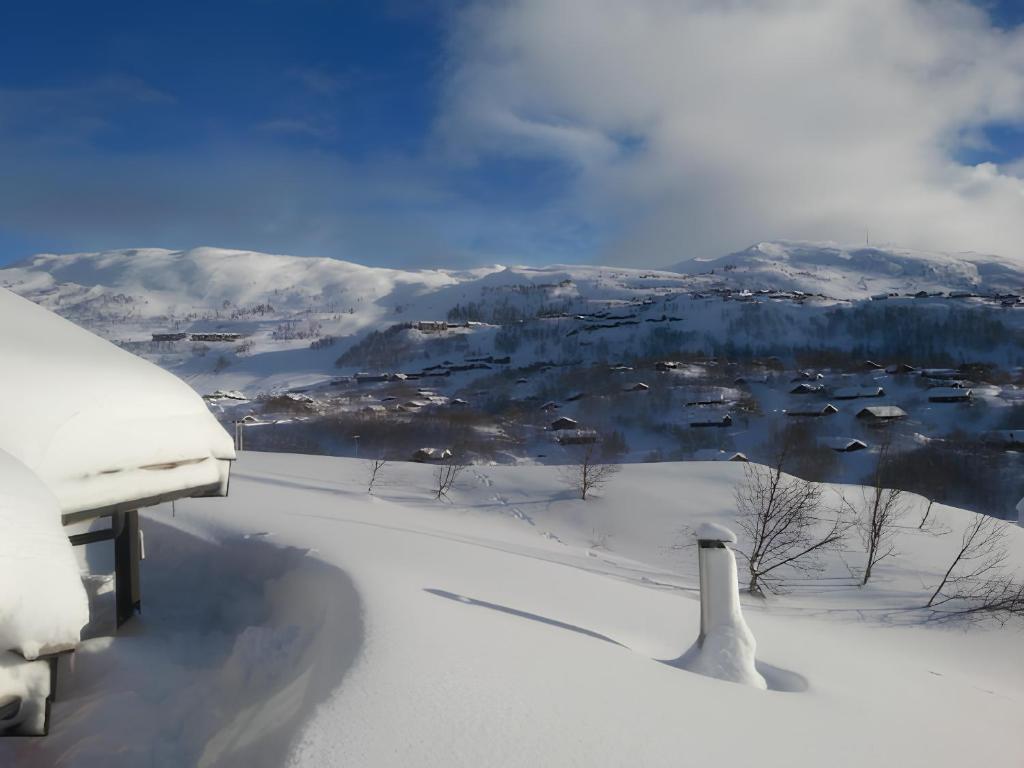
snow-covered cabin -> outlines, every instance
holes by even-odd
[[[937,387],[928,390],[928,398],[929,402],[938,403],[950,403],[969,402],[973,397],[973,390],[969,388],[947,387]]]
[[[579,426],[577,421],[568,417],[560,417],[549,424],[549,431],[575,430]]]
[[[856,418],[870,424],[880,424],[905,419],[908,415],[902,408],[892,405],[879,405],[877,406],[869,406],[862,409],[856,414]]]
[[[697,449],[693,454],[692,459],[695,461],[715,461],[748,462],[749,460],[744,453],[733,451],[727,451],[711,448]]]
[[[885,395],[885,391],[883,387],[879,386],[873,387],[846,387],[837,389],[833,394],[834,399],[840,400],[881,397]]]
[[[231,461],[235,459],[234,442],[210,412],[202,398],[177,377],[6,290],[0,288],[0,327],[20,329],[18,333],[0,333],[0,356],[5,368],[0,380],[0,520],[0,573],[12,567],[40,574],[38,578],[4,577],[0,591],[0,653],[16,651],[30,658],[73,648],[88,614],[81,611],[82,584],[68,545],[114,540],[117,623],[130,618],[141,605],[139,566],[141,544],[137,509],[184,497],[226,495]],[[63,525],[108,517],[112,525],[69,537],[59,533]],[[57,607],[59,616],[41,621],[39,615]]]
[[[787,416],[794,417],[807,417],[814,418],[831,415],[838,413],[839,409],[830,402],[821,408],[789,409],[784,411]]]
[[[894,364],[889,366],[885,369],[888,374],[903,374],[916,372],[917,369],[913,366],[905,363],[900,363],[898,364]]]
[[[242,334],[234,332],[202,332],[200,333],[190,333],[190,339],[195,342],[210,342],[214,343],[231,342],[237,342],[242,338]]]
[[[819,445],[825,448],[842,453],[848,453],[866,449],[868,447],[866,443],[860,440],[852,438],[835,436],[837,437],[823,437],[819,439]]]
[[[449,324],[445,321],[433,320],[417,321],[415,325],[417,331],[424,332],[439,332],[448,330]]]
[[[412,457],[413,461],[419,462],[442,461],[446,460],[452,457],[453,453],[450,449],[441,449],[433,447],[424,447],[415,451]]]
[[[732,426],[733,420],[730,414],[726,414],[719,419],[695,421],[688,424],[692,428],[722,428]]]
[[[152,341],[157,342],[174,342],[184,340],[189,336],[186,332],[171,332],[167,333],[152,333]]]
[[[821,392],[824,390],[824,386],[820,384],[799,383],[797,386],[790,390],[790,394],[809,394]]]
[[[368,383],[376,383],[388,381],[391,374],[383,373],[358,372],[353,376],[357,384]]]
[[[578,429],[563,431],[556,438],[559,443],[563,445],[581,445],[597,443],[599,437],[596,431],[588,429]]]

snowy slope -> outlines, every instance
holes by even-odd
[[[874,294],[926,291],[963,291],[987,293],[1024,292],[1024,270],[1018,261],[998,256],[973,253],[928,252],[890,247],[844,246],[836,244],[794,241],[761,242],[738,252],[715,259],[696,259],[679,263],[670,269],[690,275],[706,275],[713,271],[716,278],[724,283],[753,290],[764,288],[796,290],[842,298],[866,298]]]
[[[131,635],[85,643],[53,711],[58,728],[48,739],[22,745],[0,744],[0,761],[29,766],[111,766],[112,746],[125,765],[607,766],[744,765],[791,767],[890,765],[926,768],[969,765],[1016,766],[1024,752],[1019,716],[1024,697],[1019,627],[933,623],[920,607],[954,551],[971,514],[937,505],[932,513],[947,535],[917,532],[918,499],[906,513],[896,540],[898,556],[883,562],[867,588],[854,587],[847,567],[860,568],[863,558],[855,539],[819,580],[795,583],[791,594],[761,603],[742,596],[743,610],[757,642],[758,669],[770,686],[766,692],[686,671],[673,664],[698,635],[696,551],[685,528],[709,521],[734,526],[732,489],[743,467],[723,462],[629,465],[598,498],[576,501],[552,467],[470,467],[447,503],[430,499],[431,467],[394,464],[373,497],[366,494],[366,467],[359,461],[292,455],[242,454],[228,499],[177,504],[177,517],[156,510],[147,526],[149,606]],[[234,611],[177,612],[173,643],[159,617],[187,600],[218,606],[229,598]],[[1012,565],[1024,566],[1024,529],[1010,531]],[[161,590],[183,590],[187,595],[168,602]],[[148,670],[145,692],[131,675]]]

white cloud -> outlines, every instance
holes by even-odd
[[[1024,185],[1018,164],[967,166],[955,160],[958,149],[978,145],[984,125],[995,122],[1024,124],[1024,32],[996,29],[984,12],[962,0],[520,0],[472,5],[460,14],[450,41],[450,63],[438,132],[445,142],[469,158],[491,154],[560,158],[576,179],[568,205],[578,217],[608,229],[607,259],[662,264],[695,255],[715,255],[769,237],[858,240],[868,226],[875,237],[913,247],[991,251],[1024,258]]]

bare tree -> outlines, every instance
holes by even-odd
[[[954,613],[965,614],[983,612],[992,614],[1004,620],[1012,615],[1024,616],[1024,585],[1017,583],[1004,567],[1008,557],[1006,542],[1006,522],[978,513],[963,532],[961,546],[927,603],[930,608],[952,603],[958,606]]]
[[[934,499],[927,499],[928,503],[923,516],[919,524],[918,529],[921,530],[924,526],[928,519],[934,503]]]
[[[747,561],[750,593],[762,597],[766,591],[775,592],[781,588],[781,578],[777,575],[778,569],[788,568],[806,572],[821,571],[819,553],[840,546],[849,526],[839,510],[831,520],[820,519],[822,488],[817,484],[784,474],[782,468],[788,451],[782,447],[773,466],[751,464],[745,465],[745,480],[736,488],[735,496],[739,517],[737,523],[749,542],[746,547],[735,550]]]
[[[578,459],[575,463],[566,465],[560,468],[560,474],[563,481],[578,493],[580,499],[586,500],[589,492],[603,488],[620,469],[619,465],[600,462],[595,446],[591,444],[584,447],[578,454]]]
[[[457,478],[466,467],[466,464],[457,462],[452,456],[441,463],[437,468],[435,474],[434,493],[437,500],[448,497],[448,492],[453,486]]]
[[[381,454],[376,458],[366,462],[368,479],[367,490],[367,494],[372,494],[375,484],[381,479],[385,469],[389,462]]]
[[[887,440],[881,444],[871,486],[864,490],[864,512],[856,517],[858,529],[866,550],[867,560],[861,583],[863,586],[870,580],[874,567],[885,558],[894,556],[897,552],[893,543],[897,522],[903,511],[903,494],[902,490],[882,487],[890,459],[891,443]]]

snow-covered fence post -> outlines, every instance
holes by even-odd
[[[238,451],[243,450],[244,446],[244,428],[246,423],[243,418],[234,420],[235,442],[235,449]]]
[[[744,620],[740,604],[735,556],[728,545],[736,542],[736,535],[729,529],[715,523],[703,523],[697,529],[701,612],[699,636],[691,651],[686,654],[686,665],[689,669],[711,676],[761,688],[767,688],[765,680],[755,668],[755,640]]]

